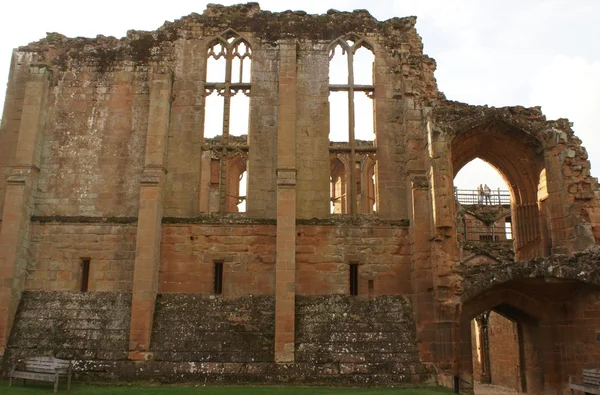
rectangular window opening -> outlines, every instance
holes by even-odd
[[[348,266],[350,266],[350,277],[349,281],[350,285],[350,295],[354,296],[358,295],[358,266],[360,266],[356,263],[352,263]]]
[[[88,292],[89,278],[90,263],[90,259],[88,258],[82,258],[81,263],[81,273],[80,292]]]
[[[223,262],[221,261],[216,261],[218,262],[214,262],[214,294],[222,294],[223,280]]]

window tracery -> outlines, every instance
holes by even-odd
[[[203,160],[203,165],[211,168],[202,182],[201,193],[207,193],[208,201],[201,199],[207,212],[233,212],[245,211],[247,170],[246,160],[249,148],[248,143],[250,104],[252,53],[250,45],[243,37],[231,28],[216,37],[208,46],[204,90],[205,103],[203,136],[206,148],[211,150],[210,160]]]
[[[375,180],[376,165],[374,137],[373,104],[374,93],[373,72],[374,58],[373,47],[368,41],[353,34],[350,34],[337,39],[328,46],[330,65],[329,69],[330,115],[330,164],[331,212],[337,214],[372,214],[376,212]]]

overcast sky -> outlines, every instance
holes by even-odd
[[[574,129],[589,152],[594,176],[600,175],[600,128],[595,118],[600,115],[600,0],[510,0],[494,1],[472,0],[311,0],[297,1],[265,0],[260,2],[262,9],[276,11],[301,9],[311,13],[323,13],[332,8],[340,10],[366,9],[380,21],[396,16],[417,15],[417,29],[423,40],[425,53],[437,60],[436,75],[439,88],[450,99],[478,105],[502,106],[513,105],[533,106],[540,105],[549,119],[567,117],[574,123]],[[201,1],[104,0],[100,2],[61,0],[48,1],[34,0],[24,1],[2,0],[0,6],[0,108],[3,108],[5,89],[12,49],[43,38],[47,32],[57,32],[73,37],[77,36],[94,37],[98,34],[121,37],[130,29],[155,30],[166,20],[171,21],[193,12],[202,13],[207,2]],[[493,188],[502,187],[501,180],[483,171],[482,162],[472,162],[454,181],[461,188],[469,188],[487,182]],[[241,1],[212,1],[224,4],[235,4]]]

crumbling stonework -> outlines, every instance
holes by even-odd
[[[127,292],[120,293],[110,292],[92,292],[88,293],[66,292],[28,291],[23,294],[15,326],[11,336],[10,345],[5,354],[3,369],[9,369],[15,360],[31,356],[55,355],[60,358],[79,360],[91,360],[112,361],[127,358],[127,336],[129,329],[131,294]]]
[[[600,237],[597,179],[591,177],[587,154],[566,119],[547,120],[538,108],[472,106],[447,100],[434,81],[435,61],[426,56],[412,17],[376,21],[366,10],[310,15],[300,11],[271,13],[252,3],[227,7],[215,5],[149,32],[129,31],[126,37],[68,38],[57,33],[14,50],[0,135],[0,289],[0,356],[28,355],[22,339],[39,339],[40,351],[74,358],[80,379],[228,382],[299,382],[368,385],[435,381],[448,386],[459,375],[465,393],[473,392],[472,319],[491,310],[517,324],[521,386],[533,394],[564,394],[568,375],[578,375],[583,367],[598,368],[599,286],[596,242]],[[83,312],[91,299],[108,306],[112,296],[119,295],[120,338],[111,355],[88,350],[84,341],[71,348],[69,336],[50,331],[46,337],[27,320],[41,308],[29,301],[47,299],[49,290],[58,303]],[[500,170],[510,186],[511,202],[499,212],[469,213],[456,204],[452,179],[463,166],[479,156]],[[479,244],[460,233],[466,221],[489,224],[510,214],[514,243]],[[354,52],[367,50],[375,60],[364,69],[348,67],[346,83],[334,84],[330,60],[344,55],[354,67]],[[329,110],[332,94],[346,94],[348,111],[344,142],[332,138],[337,115]],[[371,138],[362,138],[359,119],[372,109],[355,106],[356,94],[372,99],[374,132]],[[56,312],[55,324],[89,325],[88,321]],[[97,330],[101,339],[116,327],[109,323]],[[249,98],[243,112],[232,103],[242,96]],[[209,97],[223,104],[218,114],[208,105]],[[241,119],[248,132],[234,134]]]

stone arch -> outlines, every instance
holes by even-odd
[[[332,51],[339,45],[343,50],[354,53],[359,48],[363,47],[369,50],[374,53],[375,52],[374,47],[368,40],[362,37],[355,33],[349,33],[339,37],[331,42],[328,46],[328,51]]]
[[[568,121],[564,119],[548,122],[539,108],[509,107],[501,108],[474,106],[442,100],[430,115],[431,123],[428,127],[430,152],[437,184],[441,183],[444,177],[452,177],[467,163],[476,158],[480,158],[491,164],[503,175],[511,191],[513,206],[512,216],[515,253],[519,259],[528,259],[555,253],[565,253],[584,250],[594,244],[594,233],[599,240],[600,227],[593,228],[590,223],[595,223],[598,217],[597,200],[593,192],[598,190],[597,180],[589,175],[589,161],[580,140],[575,136]],[[549,181],[545,200],[538,195],[538,187],[544,174]],[[450,194],[449,190],[436,193],[436,200]],[[541,220],[545,220],[547,238],[543,234]],[[443,154],[450,152],[450,158],[445,159]],[[444,227],[452,225],[443,222]]]
[[[542,144],[537,139],[525,132],[515,127],[496,120],[488,120],[468,130],[456,134],[451,143],[451,154],[454,177],[462,167],[475,158],[479,158],[487,162],[497,169],[507,182],[516,205],[535,203],[537,199],[537,189],[539,181],[539,175],[544,166],[542,151]]]
[[[348,170],[348,163],[347,158],[343,155],[330,154],[330,196],[332,207],[332,214],[342,214],[347,213],[348,197],[348,182],[347,178]]]
[[[247,155],[242,152],[235,153],[227,159],[226,168],[226,181],[225,179],[226,187],[226,212],[238,212],[238,206],[242,201],[246,200],[246,196],[240,196],[240,182],[244,173],[247,168]]]
[[[511,194],[511,206],[515,238],[515,249],[518,256],[532,257],[541,254],[542,243],[537,195],[540,173],[544,166],[542,143],[534,137],[516,127],[494,119],[484,119],[484,121],[468,130],[461,131],[452,138],[451,145],[451,157],[454,177],[464,165],[474,159],[479,158],[489,163],[496,168],[506,181]]]
[[[563,386],[563,358],[560,354],[547,346],[557,341],[557,330],[569,317],[562,298],[572,298],[581,285],[573,281],[564,281],[528,279],[519,281],[512,281],[492,286],[469,298],[463,295],[459,315],[457,354],[457,374],[470,382],[474,381],[472,320],[485,312],[493,311],[514,323],[514,338],[516,350],[514,356],[517,360],[517,369],[510,374],[514,382],[518,382],[519,392],[540,395],[554,392]],[[498,363],[496,370],[507,367],[497,360],[492,360],[491,365]],[[510,337],[504,341],[512,341]],[[483,353],[488,355],[489,349]]]
[[[473,257],[463,261],[461,269],[463,275],[461,302],[464,303],[494,287],[513,281],[537,279],[545,279],[549,281],[570,281],[585,284],[600,286],[600,268],[597,263],[600,259],[600,247],[596,247],[570,255],[556,255],[546,258],[539,258],[526,261],[514,261],[511,254],[500,255],[502,251],[496,256],[488,251],[482,252],[473,247]],[[485,264],[486,270],[482,270],[480,265],[472,265],[474,258],[479,256],[485,257]]]
[[[486,311],[492,310],[498,306],[510,306],[536,319],[541,319],[552,313],[548,310],[544,304],[528,295],[509,288],[493,287],[485,291],[463,303],[461,311],[461,320],[466,320],[470,321],[478,315]]]

